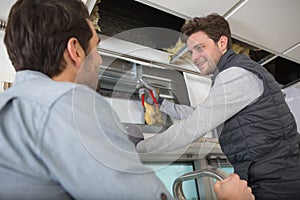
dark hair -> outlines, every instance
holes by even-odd
[[[201,31],[205,32],[208,36],[209,37],[217,43],[222,35],[225,35],[228,39],[227,49],[230,49],[232,45],[231,33],[229,23],[221,16],[217,14],[211,14],[204,17],[196,17],[191,20],[187,21],[189,22],[183,26],[181,30],[182,33],[180,37],[182,41],[182,42],[186,43],[187,40],[189,36],[190,36],[194,33]]]
[[[12,8],[9,14],[4,40],[10,60],[17,71],[29,69],[42,72],[50,77],[60,74],[65,67],[65,61],[63,58],[64,51],[66,48],[68,40],[72,37],[76,37],[86,53],[89,43],[89,41],[92,37],[93,33],[87,21],[89,14],[87,8],[81,0],[18,0]]]

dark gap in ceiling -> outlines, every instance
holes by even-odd
[[[281,57],[276,57],[275,59],[265,64],[264,66],[274,77],[278,83],[284,86],[293,82],[299,79],[300,79],[300,64]],[[233,38],[233,43],[238,44],[246,49],[249,49],[249,57],[255,61],[261,64],[262,64],[266,61],[276,55],[261,49],[253,46],[240,41]]]
[[[277,57],[277,58],[270,62],[265,65],[269,72],[273,74],[273,75],[279,84],[285,85],[289,84],[295,81],[300,79],[300,65],[297,63],[286,59],[281,57]]]
[[[174,46],[179,36],[180,30],[185,21],[185,20],[140,3],[132,0],[102,0],[99,6],[99,13],[100,17],[99,24],[101,28],[101,33],[108,36],[112,36],[149,47],[160,49],[167,48],[171,46]],[[150,27],[161,27],[159,28],[148,28]]]
[[[100,4],[98,4],[100,17],[99,24],[101,28],[102,34],[112,37],[116,37],[125,40],[142,45],[157,49],[162,49],[174,46],[178,39],[181,28],[185,21],[186,20],[159,10],[135,1],[133,0],[102,0]],[[281,57],[278,57],[264,65],[280,84],[285,85],[300,79],[300,64]],[[273,54],[237,40],[233,39],[234,42],[240,45],[245,46],[250,49],[249,56],[254,60],[260,63],[262,63],[273,56]],[[150,27],[159,27],[164,28],[169,31],[155,29]]]

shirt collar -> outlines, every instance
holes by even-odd
[[[51,78],[46,75],[40,72],[31,70],[21,70],[23,71],[18,71],[16,74],[15,81],[14,79],[14,84],[16,84],[29,80],[37,79],[41,78],[45,79],[49,79]]]
[[[217,76],[222,70],[224,66],[228,61],[232,55],[235,55],[235,52],[231,49],[230,49],[226,51],[221,57],[219,62],[218,63],[217,67],[214,72],[212,77],[211,77],[213,84]]]

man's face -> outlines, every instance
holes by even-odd
[[[215,70],[222,54],[221,50],[219,47],[218,42],[217,44],[202,31],[200,31],[191,35],[187,41],[187,45],[190,53],[191,53],[193,63],[196,65],[202,75],[208,75],[214,73]]]
[[[82,84],[86,85],[94,89],[96,89],[99,79],[99,73],[102,62],[102,59],[100,55],[97,50],[97,47],[100,42],[100,40],[95,30],[95,29],[90,21],[88,21],[89,24],[93,33],[93,35],[89,42],[89,46],[87,50],[87,54],[88,53],[79,70],[76,78],[76,82]]]

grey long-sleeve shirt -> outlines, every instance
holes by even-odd
[[[160,199],[163,192],[171,198],[163,185],[150,169],[146,168],[141,162],[133,144],[128,139],[125,134],[125,130],[116,114],[102,97],[87,87],[66,82],[57,82],[40,73],[32,71],[22,71],[17,73],[13,87],[0,95],[0,199],[101,199]]]
[[[230,118],[257,99],[263,92],[263,82],[255,74],[242,68],[232,67],[223,71],[216,77],[214,85],[205,101],[194,108],[188,106],[175,104],[171,102],[164,100],[161,106],[161,111],[166,113],[175,118],[182,119],[179,123],[173,125],[163,132],[155,135],[137,144],[137,151],[141,153],[156,152],[171,152],[185,147],[215,128],[220,129],[225,121]]]

